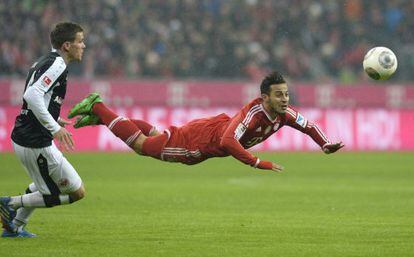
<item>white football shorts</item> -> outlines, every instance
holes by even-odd
[[[45,195],[64,194],[69,194],[79,189],[82,184],[82,180],[76,171],[63,155],[53,142],[51,146],[43,148],[29,148],[21,146],[13,142],[14,149],[16,154],[26,170],[28,174],[33,181],[40,192]]]

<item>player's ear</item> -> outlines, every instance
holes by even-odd
[[[268,101],[267,100],[269,97],[269,95],[265,93],[262,93],[261,96],[264,101]]]
[[[67,41],[63,43],[61,49],[62,50],[65,52],[68,52],[71,44],[69,41]]]

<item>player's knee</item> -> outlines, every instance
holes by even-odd
[[[61,205],[61,201],[59,195],[55,194],[56,195],[43,195],[43,199],[46,207],[50,208],[56,206]]]
[[[86,194],[85,188],[82,185],[81,188],[74,192],[70,194],[70,196],[71,202],[75,202],[80,200],[84,198]]]
[[[154,128],[154,129],[150,131],[149,136],[157,136],[161,134],[158,130]]]
[[[131,144],[133,145],[131,145],[134,151],[139,154],[142,154],[142,150],[144,142],[147,138],[147,136],[145,136],[145,135],[141,133],[139,137]]]

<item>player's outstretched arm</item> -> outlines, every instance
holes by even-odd
[[[343,141],[336,143],[330,143],[323,146],[323,151],[327,154],[335,153],[337,151],[345,146],[342,142]]]
[[[294,128],[306,134],[312,138],[321,148],[326,154],[334,153],[345,146],[341,141],[336,143],[330,143],[329,139],[325,135],[319,128],[317,125],[309,121],[303,116],[295,110],[289,107],[286,113],[286,125]]]
[[[267,161],[261,160],[257,157],[252,155],[251,153],[244,149],[239,140],[243,135],[247,128],[242,122],[245,116],[240,111],[229,125],[224,133],[220,143],[220,146],[226,150],[228,154],[240,161],[255,168],[267,170],[272,170],[278,172],[282,171],[283,167],[277,164]]]

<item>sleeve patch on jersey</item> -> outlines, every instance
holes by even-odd
[[[300,125],[301,127],[305,128],[307,123],[307,122],[306,118],[299,113],[297,113],[296,123]]]
[[[236,140],[240,140],[240,139],[243,135],[247,129],[247,127],[242,123],[240,123],[237,127],[235,131],[235,138]]]
[[[43,86],[49,86],[52,81],[48,76],[44,76],[42,80],[42,82]]]

